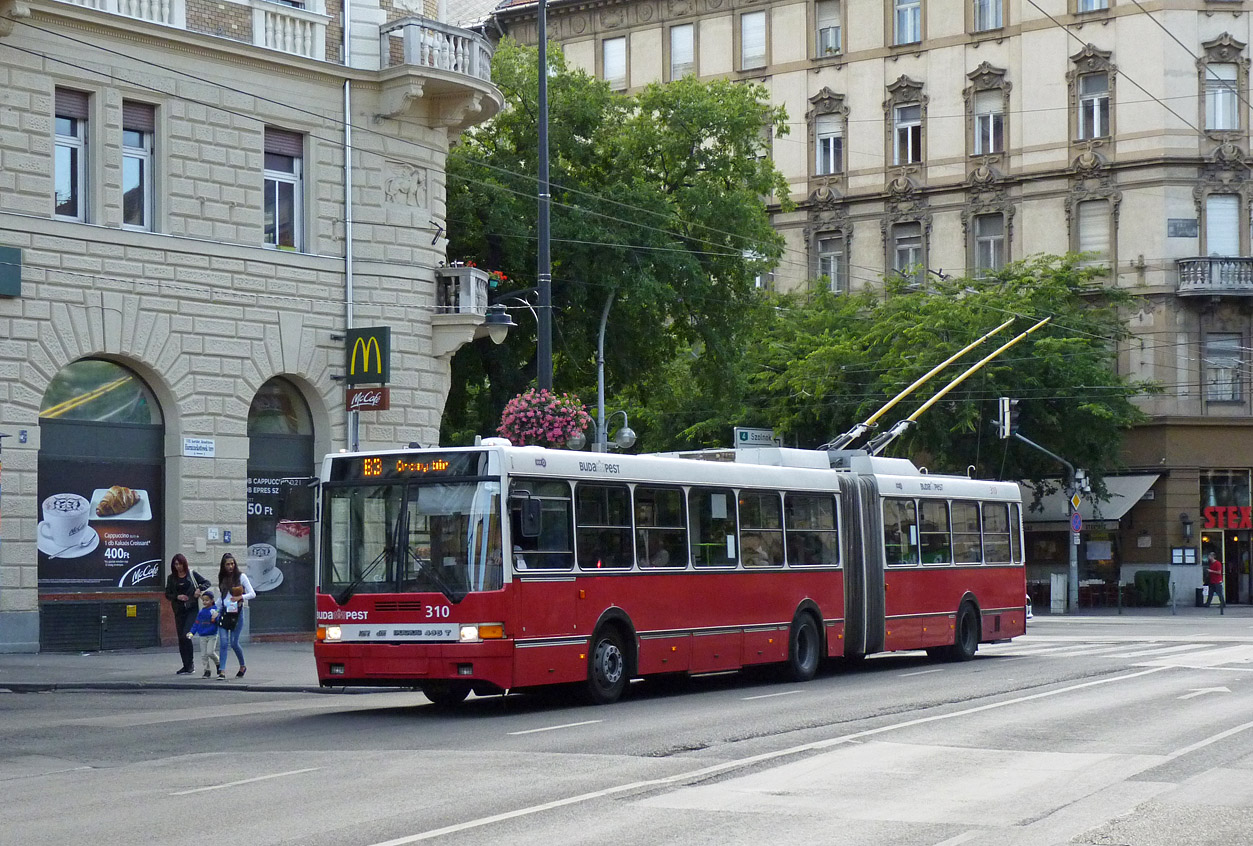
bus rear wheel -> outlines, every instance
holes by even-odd
[[[787,666],[788,675],[793,681],[802,682],[811,680],[816,673],[820,659],[821,643],[817,627],[812,616],[808,613],[801,613],[792,624],[789,637],[789,654]]]
[[[979,622],[973,605],[968,602],[961,606],[956,619],[954,644],[948,648],[946,657],[951,661],[960,662],[971,660],[977,652],[980,639]]]
[[[594,704],[611,704],[621,698],[628,684],[627,661],[621,636],[617,630],[611,627],[599,629],[592,641],[592,647],[589,657],[589,669],[587,685],[587,695]]]
[[[425,683],[420,686],[421,691],[437,708],[449,708],[455,706],[465,700],[471,691],[471,686],[467,683],[444,681],[434,681]]]

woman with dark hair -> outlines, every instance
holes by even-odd
[[[179,553],[172,557],[164,594],[170,602],[174,615],[179,650],[183,664],[176,674],[182,675],[192,673],[194,669],[193,645],[188,635],[198,613],[199,605],[198,599],[203,589],[209,587],[209,583],[191,570],[184,555]]]
[[[243,653],[239,643],[240,632],[243,628],[246,601],[255,598],[256,594],[247,575],[239,571],[235,558],[231,553],[225,553],[221,559],[218,580],[220,609],[225,612],[233,595],[232,588],[242,588],[235,597],[239,607],[237,621],[232,629],[219,628],[219,679],[224,677],[226,666],[228,644],[240,664],[235,677],[243,677],[247,671]]]

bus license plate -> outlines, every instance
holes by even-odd
[[[413,623],[405,624],[343,625],[342,642],[455,642],[459,640],[459,624],[434,624]]]

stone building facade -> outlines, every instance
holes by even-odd
[[[1109,584],[1142,568],[1169,568],[1184,591],[1199,583],[1199,567],[1173,565],[1177,548],[1215,549],[1228,565],[1228,595],[1253,602],[1250,572],[1253,532],[1205,518],[1206,508],[1249,508],[1253,478],[1253,393],[1250,374],[1253,322],[1246,304],[1253,292],[1249,126],[1250,3],[1237,0],[1169,0],[1149,5],[1112,0],[556,0],[548,0],[548,32],[571,63],[625,91],[687,75],[761,82],[789,115],[791,133],[771,140],[772,157],[787,180],[794,209],[773,216],[788,245],[772,283],[785,291],[819,283],[844,292],[875,283],[886,274],[975,273],[1039,253],[1090,252],[1110,267],[1110,284],[1136,290],[1143,304],[1129,319],[1134,336],[1120,350],[1123,373],[1162,384],[1164,391],[1141,401],[1152,422],[1132,432],[1123,456],[1137,500],[1109,505],[1085,534],[1085,582]],[[499,29],[525,43],[536,43],[535,0],[506,0],[494,14]],[[1037,577],[1066,567],[1065,523],[1040,527]]]
[[[454,349],[473,338],[485,305],[485,279],[445,275],[445,157],[458,132],[498,112],[503,100],[490,81],[490,46],[481,37],[435,20],[435,0],[355,0],[348,7],[350,62],[344,63],[342,4],[253,2],[142,4],[120,1],[0,0],[0,431],[4,437],[0,537],[0,651],[145,645],[170,637],[169,609],[161,594],[171,555],[182,551],[198,571],[215,581],[221,554],[232,552],[262,589],[250,612],[252,633],[292,634],[312,629],[311,497],[303,483],[327,451],[436,442]],[[350,327],[390,327],[390,410],[345,411],[345,331]],[[113,505],[101,503],[115,487],[131,491]]]

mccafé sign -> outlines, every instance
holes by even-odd
[[[373,328],[349,329],[345,335],[346,359],[345,381],[347,385],[369,384],[386,384],[390,377],[390,327],[375,327]]]
[[[1202,509],[1203,529],[1248,529],[1253,530],[1253,507],[1247,506],[1210,506]]]
[[[346,411],[381,411],[390,409],[390,389],[386,387],[372,387],[370,388],[349,388],[346,392]]]

